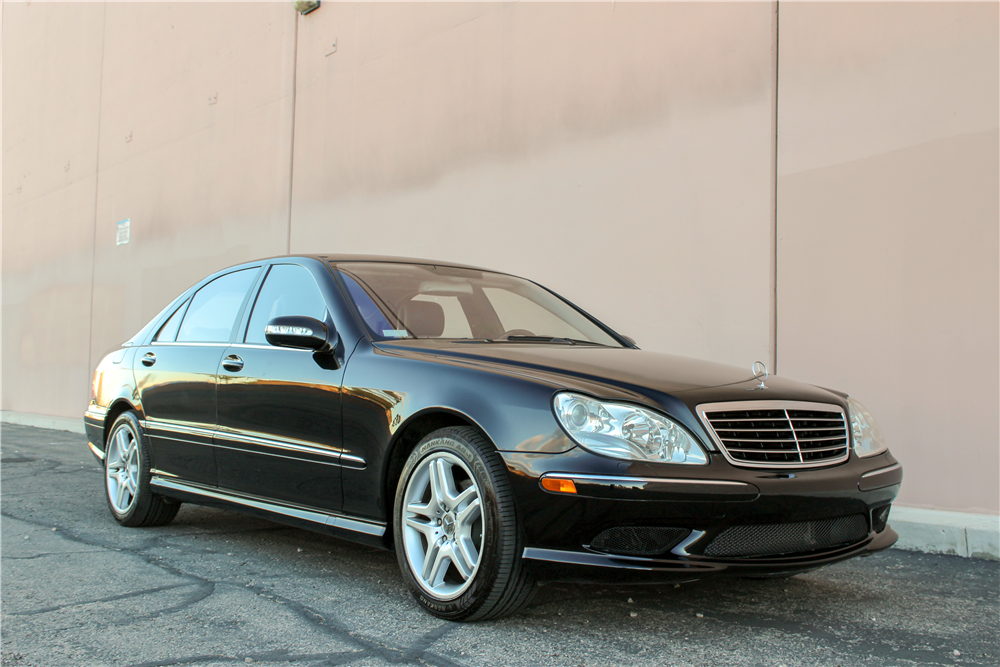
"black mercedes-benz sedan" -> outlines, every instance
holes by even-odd
[[[769,376],[759,361],[750,370],[647,351],[549,290],[523,278],[476,268],[403,258],[315,255],[282,257],[246,263],[213,274],[187,290],[97,367],[85,422],[91,450],[103,464],[106,498],[113,517],[124,526],[158,526],[173,520],[182,501],[230,508],[396,551],[402,575],[421,606],[441,618],[469,621],[499,617],[525,606],[539,577],[697,580],[710,575],[787,576],[890,547],[898,537],[886,522],[903,474],[867,409],[844,393]]]

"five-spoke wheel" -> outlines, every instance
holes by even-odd
[[[464,462],[452,453],[439,450],[421,460],[411,476],[405,492],[405,524],[403,532],[405,554],[419,586],[427,592],[442,600],[451,600],[461,595],[471,584],[479,565],[483,538],[483,526],[480,493],[472,474]]]
[[[108,505],[112,515],[120,524],[133,527],[163,525],[170,522],[177,513],[180,504],[154,493],[149,486],[151,476],[149,462],[149,449],[138,417],[133,411],[126,411],[117,418],[111,427],[105,451],[105,486]]]
[[[106,483],[109,501],[118,513],[126,514],[134,502],[138,485],[139,467],[138,441],[136,435],[131,429],[129,423],[121,423],[109,439],[106,458]]]
[[[479,620],[511,614],[529,601],[534,584],[521,556],[523,548],[506,466],[495,447],[478,431],[470,427],[448,427],[429,434],[413,449],[401,473],[394,507],[394,539],[400,567],[418,602],[430,613],[449,620]]]

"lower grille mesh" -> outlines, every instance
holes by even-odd
[[[739,558],[743,557],[766,556],[814,551],[859,542],[868,535],[867,519],[863,513],[849,516],[823,520],[781,524],[736,526],[726,529],[713,540],[703,552],[707,556]]]
[[[607,529],[598,534],[591,542],[590,548],[602,552],[623,555],[645,556],[663,554],[678,543],[689,533],[689,529],[656,527],[633,527],[616,527]]]

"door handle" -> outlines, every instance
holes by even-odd
[[[226,356],[222,363],[224,369],[235,372],[242,371],[244,364],[244,362],[238,355],[233,354]]]
[[[155,354],[151,352],[147,352],[141,359],[141,363],[146,367],[150,367],[154,365],[156,361],[156,358]]]

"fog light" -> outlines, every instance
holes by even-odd
[[[871,514],[872,520],[872,528],[874,532],[879,533],[885,529],[891,506],[892,505],[887,505],[873,509]]]

